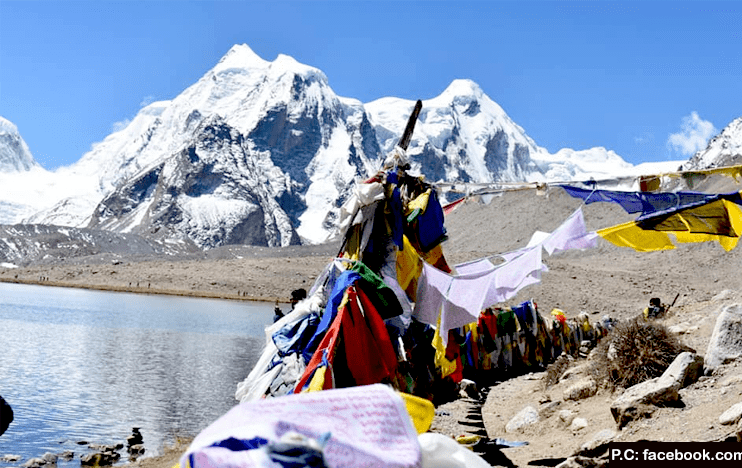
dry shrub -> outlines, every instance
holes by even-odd
[[[627,388],[652,378],[660,376],[681,352],[688,350],[664,325],[654,322],[648,322],[640,319],[619,323],[613,331],[600,344],[596,350],[593,371],[597,377],[609,386]]]

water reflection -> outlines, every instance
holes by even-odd
[[[247,375],[264,345],[263,329],[272,320],[272,306],[268,304],[99,292],[19,285],[0,284],[0,392],[13,407],[16,418],[6,433],[0,437],[0,456],[7,454],[21,455],[24,460],[50,452],[75,451],[76,457],[69,465],[79,466],[79,455],[89,451],[77,441],[104,443],[124,442],[133,427],[140,427],[149,454],[179,434],[194,435],[233,406],[236,384]]]

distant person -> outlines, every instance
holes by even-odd
[[[307,297],[307,293],[305,289],[299,288],[291,292],[291,300],[290,298],[291,309],[293,310],[296,304]],[[281,319],[285,315],[278,305],[278,301],[276,301],[274,309],[274,323]]]
[[[274,310],[274,314],[273,321],[274,323],[281,319],[284,315],[284,314],[279,305],[278,301],[275,302]]]
[[[10,424],[13,420],[14,415],[12,409],[8,403],[0,395],[0,436],[6,431]]]
[[[305,289],[301,288],[300,288],[293,291],[292,290],[291,297],[291,306],[292,310],[293,310],[296,304],[307,297],[307,293]]]
[[[661,302],[660,298],[650,298],[649,307],[644,309],[644,315],[645,319],[656,319],[661,317],[665,312],[666,308]]]

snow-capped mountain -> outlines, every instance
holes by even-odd
[[[271,246],[283,246],[298,242],[299,236],[310,241],[323,241],[333,226],[333,216],[356,178],[365,176],[380,153],[375,135],[360,101],[340,98],[329,88],[325,74],[281,54],[273,63],[257,57],[248,46],[234,46],[211,71],[173,100],[154,103],[144,108],[126,128],[107,137],[69,170],[95,181],[83,195],[66,199],[28,220],[38,223],[54,222],[62,212],[75,216],[69,224],[141,232],[158,230],[166,225],[172,235],[187,235],[204,248],[221,244],[247,242]],[[265,217],[267,225],[260,227],[251,225]]]
[[[38,166],[31,153],[26,143],[20,135],[16,126],[5,118],[0,117],[0,172],[6,173],[15,172],[28,171]]]
[[[272,166],[267,153],[252,150],[243,135],[228,125],[217,115],[201,122],[193,138],[177,153],[138,173],[111,192],[95,209],[89,226],[113,231],[139,233],[156,237],[192,239],[199,246],[209,248],[224,244],[277,245],[299,244],[299,239],[286,212],[276,200],[283,197],[287,202],[291,196],[292,182],[286,175]]]
[[[44,194],[48,186],[44,181],[48,181],[47,177],[49,173],[42,168],[34,159],[28,146],[13,123],[0,116],[0,224],[12,223],[27,215],[44,207]],[[43,181],[40,185],[36,185],[36,181]]]
[[[47,196],[5,218],[32,223],[94,228],[164,239],[190,240],[202,248],[238,243],[272,246],[324,242],[335,232],[337,216],[354,183],[376,172],[400,138],[415,102],[396,98],[384,98],[364,105],[358,100],[336,96],[323,72],[281,54],[273,61],[262,60],[247,45],[236,45],[204,76],[172,100],[156,102],[144,107],[126,126],[93,146],[76,164],[38,177]],[[634,167],[604,147],[580,150],[563,149],[553,155],[540,146],[471,80],[456,80],[440,95],[424,102],[407,154],[414,171],[433,181],[470,182],[578,180],[622,176],[631,173]]]
[[[469,80],[456,80],[437,98],[424,101],[407,153],[414,169],[433,181],[483,182],[524,180],[541,171],[531,157],[543,151],[506,114],[502,108],[485,95],[477,84]],[[399,139],[415,102],[391,98],[384,98],[365,105],[370,115],[384,153],[390,152]]]
[[[697,152],[687,163],[683,165],[683,170],[696,170],[735,165],[742,164],[742,116],[731,122],[721,133],[711,139],[705,149]]]
[[[489,98],[474,81],[461,79],[454,80],[444,92],[435,99],[425,100],[407,153],[411,160],[413,168],[433,181],[466,182],[565,181],[609,178],[629,174],[634,166],[626,162],[614,152],[600,147],[577,151],[570,149],[563,149],[552,155],[544,148],[537,145],[505,112],[500,106]],[[384,153],[390,152],[400,137],[414,102],[395,98],[383,98],[365,105]]]

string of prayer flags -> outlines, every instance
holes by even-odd
[[[667,234],[673,234],[678,242],[685,243],[716,241],[728,252],[737,246],[742,228],[742,197],[738,191],[730,194],[714,195],[710,201],[690,203],[684,206],[663,210],[653,214],[641,216],[635,221],[596,231],[599,236],[620,247],[631,247],[638,251],[650,251],[672,249],[676,248]]]

